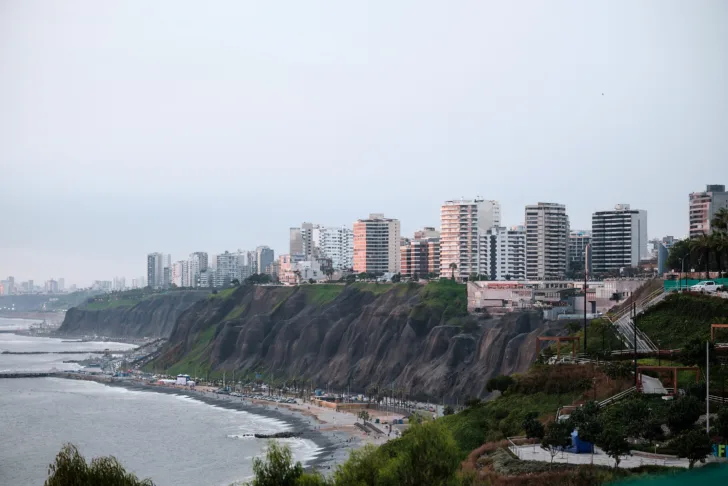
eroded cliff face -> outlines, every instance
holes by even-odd
[[[201,299],[205,299],[209,295],[209,291],[178,291],[156,296],[147,300],[143,300],[131,307],[113,308],[97,310],[92,310],[76,307],[69,309],[58,332],[70,336],[95,335],[111,337],[138,338],[145,337],[167,337],[171,334],[178,317],[186,310]]]
[[[540,335],[556,335],[559,330],[543,323],[538,313],[511,314],[500,319],[448,318],[442,309],[423,299],[423,286],[402,284],[381,293],[343,286],[323,299],[313,287],[241,287],[228,296],[213,296],[197,303],[180,316],[161,357],[153,364],[157,368],[191,373],[202,369],[264,372],[289,379],[310,380],[317,385],[362,392],[372,384],[408,390],[414,396],[451,399],[458,397],[486,395],[485,384],[493,376],[525,371],[535,358],[535,338]],[[463,320],[472,319],[476,325],[464,326],[469,332],[463,330]]]

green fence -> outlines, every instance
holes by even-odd
[[[665,291],[669,291],[675,289],[680,289],[687,288],[698,283],[707,280],[705,279],[687,279],[683,279],[679,280],[664,280],[664,287]],[[719,279],[711,279],[718,284],[724,285],[728,287],[728,278],[723,278]]]

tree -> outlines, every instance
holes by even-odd
[[[153,486],[153,482],[149,479],[139,480],[133,473],[128,473],[115,457],[111,456],[94,458],[89,466],[74,444],[69,443],[64,445],[55,458],[55,462],[49,465],[49,476],[43,486],[77,486],[102,484],[106,486]]]
[[[454,263],[450,263],[449,267],[451,270],[451,280],[453,280],[454,282],[455,278],[454,273],[457,268],[457,264],[453,262]]]
[[[610,426],[603,431],[597,438],[597,444],[607,455],[615,460],[615,468],[618,468],[622,456],[631,455],[629,445],[626,439],[626,434],[624,430],[619,427],[612,427]]]
[[[718,210],[714,215],[711,221],[711,230],[724,233],[728,233],[728,208],[723,207]]]
[[[395,274],[394,274],[391,279],[392,283],[399,283],[401,280],[401,274],[399,273]]]
[[[704,464],[706,456],[712,453],[712,445],[709,437],[704,431],[693,429],[683,433],[670,443],[676,448],[678,458],[687,458],[689,462],[689,468],[692,469],[697,460]]]
[[[479,280],[478,275],[477,273],[473,272],[471,273],[470,273],[467,280],[473,282]]]
[[[638,398],[634,398],[617,404],[608,410],[609,423],[618,423],[628,437],[641,437],[643,434],[650,415],[650,410],[645,401]]]
[[[539,421],[537,420],[538,414],[537,412],[529,412],[526,416],[522,424],[522,428],[524,429],[527,438],[532,438],[541,439],[544,437],[545,431],[544,425]]]
[[[356,275],[352,274],[350,274],[346,276],[345,279],[346,284],[350,284],[355,282],[356,280]]]
[[[236,286],[240,286],[240,280],[237,278],[235,278],[231,280],[231,285]]]
[[[676,434],[692,428],[695,423],[701,415],[703,408],[699,400],[694,397],[686,396],[672,402],[667,413],[667,424],[672,432]]]
[[[594,401],[590,401],[571,412],[569,419],[573,425],[578,431],[579,439],[594,444],[599,436],[603,431],[602,421],[600,419],[600,408],[598,402]],[[592,446],[592,463],[593,461],[594,448]]]
[[[308,284],[315,284],[315,280],[312,278],[310,278],[308,282],[310,283]]]
[[[265,459],[255,458],[253,461],[253,467],[254,479],[251,481],[250,486],[295,486],[298,480],[302,475],[304,471],[303,467],[299,461],[294,464],[292,454],[290,448],[286,446],[280,446],[276,441],[271,441],[268,446]]]
[[[541,443],[541,448],[549,452],[551,456],[551,463],[558,452],[571,445],[571,436],[572,428],[568,421],[553,421],[548,424],[545,429],[545,433]]]
[[[669,269],[678,271],[682,270],[683,258],[688,265],[692,262],[690,259],[691,255],[690,240],[680,240],[675,242],[670,249],[666,263],[666,265]]]
[[[725,440],[728,440],[728,407],[722,407],[717,413],[716,419],[712,421],[713,427],[713,433],[719,436]]]
[[[352,451],[349,458],[346,462],[336,469],[333,476],[336,484],[347,485],[373,485],[378,484],[379,476],[380,471],[384,468],[386,461],[385,457],[380,453],[378,448],[371,444],[368,444],[360,449]]]
[[[506,375],[502,375],[489,379],[486,384],[486,389],[488,392],[492,392],[496,390],[502,393],[506,391],[509,387],[515,383],[515,380],[511,377]]]
[[[705,233],[690,240],[690,245],[691,249],[702,255],[704,257],[705,265],[705,278],[709,280],[709,268],[710,254],[712,250],[712,242],[708,234]]]
[[[411,426],[404,436],[405,440],[399,441],[393,457],[380,471],[379,482],[359,484],[387,484],[407,486],[434,485],[442,485],[453,484],[461,460],[459,448],[449,429],[439,420],[422,425]]]
[[[444,407],[443,414],[445,416],[454,414],[455,412],[453,407],[449,405],[448,405]]]

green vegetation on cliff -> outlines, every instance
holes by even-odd
[[[112,309],[132,308],[141,302],[155,299],[170,295],[179,294],[187,291],[200,292],[199,289],[182,290],[176,289],[161,291],[145,288],[143,289],[138,289],[100,294],[87,298],[85,302],[78,305],[78,309],[82,310],[97,311]]]
[[[514,381],[500,397],[487,402],[472,401],[468,408],[459,413],[446,416],[441,419],[452,432],[463,456],[484,443],[502,440],[507,437],[521,435],[523,428],[522,424],[528,414],[534,412],[543,419],[554,417],[559,407],[594,398],[603,399],[613,395],[629,387],[629,380],[619,379],[610,379],[602,368],[591,365],[560,365],[556,366],[536,365],[523,375],[513,375]]]
[[[637,325],[655,344],[659,344],[662,349],[672,349],[681,348],[696,338],[704,341],[710,338],[710,325],[714,323],[728,323],[728,299],[696,294],[672,294],[637,318]],[[718,330],[716,336],[717,342],[728,342],[728,330]]]

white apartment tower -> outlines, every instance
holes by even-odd
[[[591,243],[593,272],[600,273],[627,267],[638,267],[640,260],[650,257],[647,247],[647,211],[633,209],[627,204],[617,204],[614,210],[594,212],[592,216],[592,239]]]
[[[147,255],[147,282],[150,287],[154,289],[162,288],[164,284],[164,255],[161,253],[151,253]]]
[[[563,279],[568,267],[568,250],[569,222],[565,206],[561,204],[539,202],[538,204],[526,206],[525,213],[526,237],[526,279],[531,280],[548,280]]]
[[[525,261],[526,233],[524,226],[517,226],[510,228],[495,226],[480,235],[479,250],[479,274],[484,275],[490,280],[526,280],[526,275]]]
[[[458,200],[446,201],[441,208],[440,259],[440,277],[450,277],[453,273],[451,265],[455,264],[454,275],[459,279],[465,279],[472,273],[479,273],[479,254],[480,236],[494,226],[500,226],[500,204],[496,201],[487,201],[478,198],[471,200]]]
[[[340,270],[353,268],[353,230],[342,225],[341,227],[322,227],[319,231],[319,247],[323,257],[331,259],[333,268]]]

